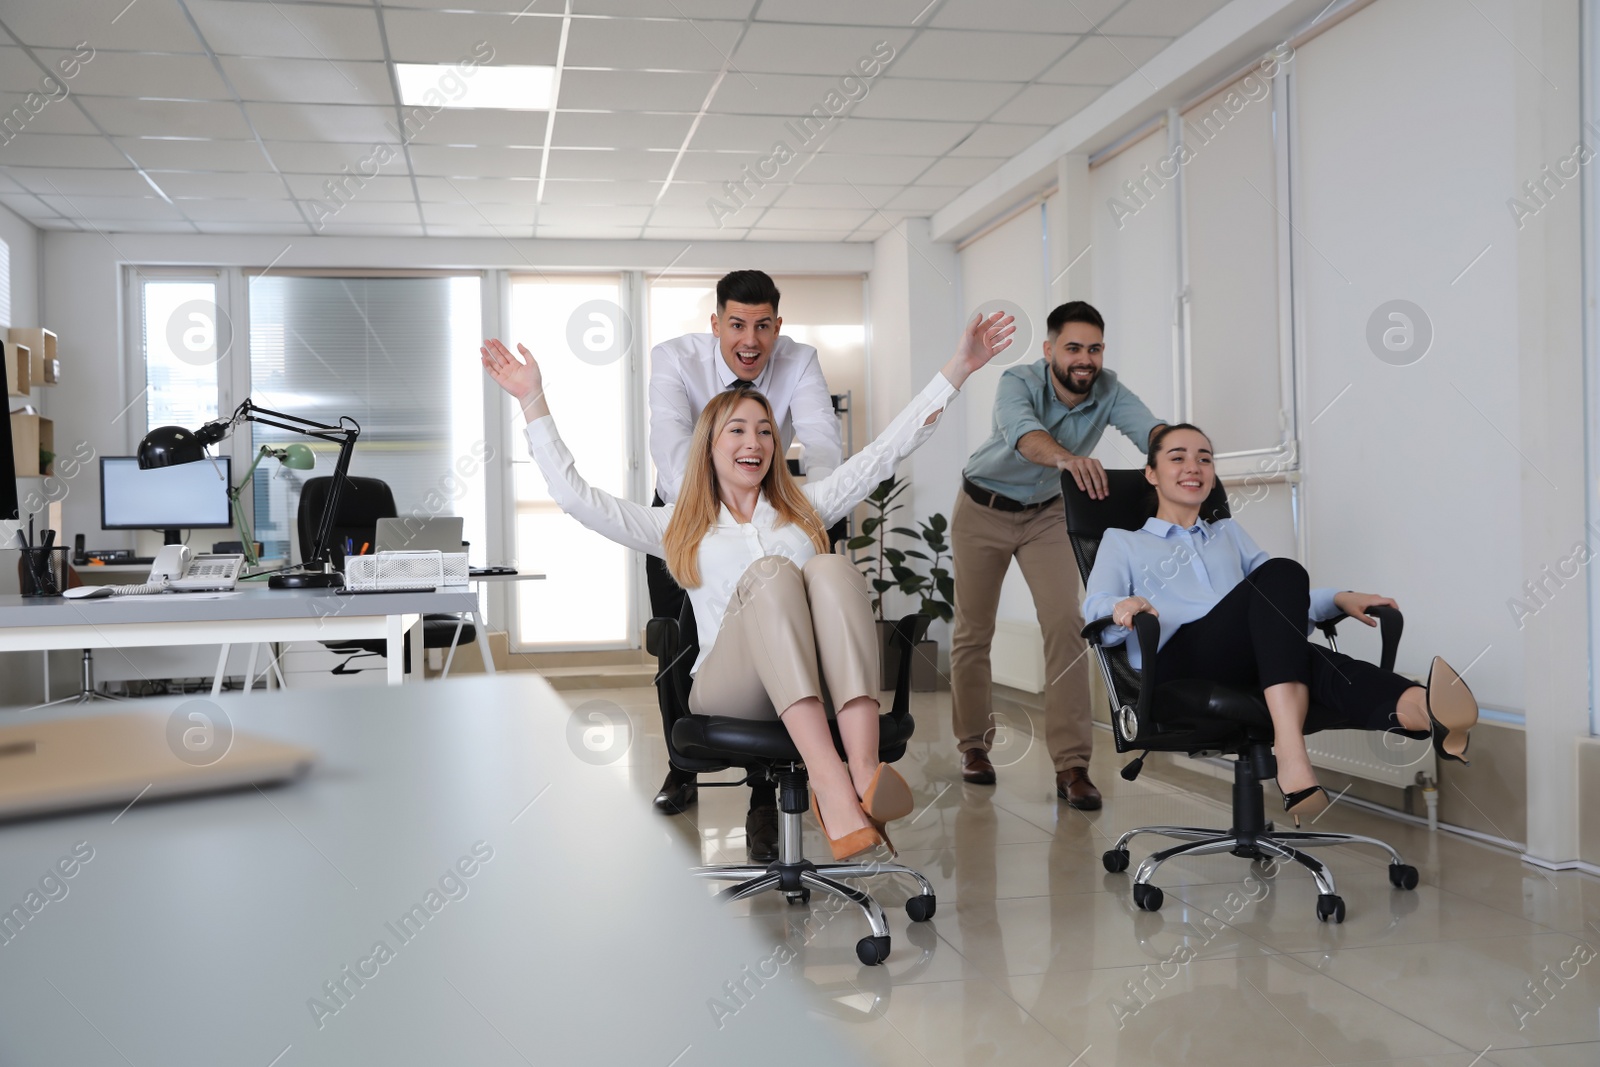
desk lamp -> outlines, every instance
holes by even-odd
[[[237,486],[229,487],[228,494],[235,525],[241,537],[242,549],[248,567],[255,568],[260,563],[255,551],[255,542],[240,501],[244,492],[251,482],[257,468],[264,458],[276,459],[284,468],[296,470],[309,470],[315,467],[315,455],[309,445],[296,442],[279,449],[262,444],[256,457]]]
[[[329,568],[331,533],[352,452],[361,429],[354,419],[342,416],[338,425],[329,425],[260,407],[247,398],[229,417],[212,421],[193,431],[177,426],[164,426],[153,429],[141,440],[137,455],[140,470],[206,460],[206,448],[225,439],[240,422],[255,422],[341,445],[327,498],[308,559],[300,566],[272,575],[268,586],[277,589],[330,587],[342,585],[342,576]],[[313,463],[297,466],[307,458],[294,450],[298,448],[309,454],[309,446],[292,445],[282,450],[285,466],[307,470]],[[244,483],[236,490],[228,492],[235,508]],[[255,463],[274,450],[263,448]],[[246,545],[253,554],[252,539],[246,534]],[[248,482],[255,468],[254,462],[244,481]]]

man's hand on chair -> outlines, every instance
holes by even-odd
[[[1058,469],[1071,473],[1079,489],[1095,500],[1104,499],[1109,495],[1109,488],[1104,468],[1101,462],[1091,457],[1070,455],[1056,460],[1056,465]]]
[[[1370,626],[1378,626],[1378,621],[1366,613],[1368,609],[1375,606],[1385,606],[1399,609],[1395,600],[1380,595],[1350,591],[1336,593],[1333,604],[1348,616]]]
[[[1132,630],[1134,616],[1139,613],[1146,612],[1158,617],[1159,613],[1147,599],[1134,595],[1119,602],[1113,607],[1112,618],[1115,624]]]

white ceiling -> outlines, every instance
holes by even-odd
[[[0,149],[0,202],[43,228],[143,232],[660,239],[871,240],[906,216],[926,216],[1075,113],[1226,2],[1210,0],[403,0],[0,0],[0,115],[19,107],[80,41],[95,52],[67,84],[71,95],[46,103],[20,127],[13,116]],[[442,110],[402,147],[391,62],[460,63],[482,41],[493,47],[493,63],[557,65],[559,92],[554,113]],[[890,66],[823,136],[803,146],[793,128],[881,41],[896,50]],[[780,140],[797,156],[741,206],[723,188],[762,164]],[[373,157],[379,145],[394,157],[341,204],[325,184]],[[715,196],[728,206],[719,224],[706,202]]]

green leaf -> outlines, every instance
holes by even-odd
[[[942,533],[947,527],[948,523],[944,515],[936,513],[929,517],[928,523],[933,529]]]
[[[931,576],[935,579],[946,578],[950,577],[950,572],[946,569],[941,567],[935,566],[930,571]]]
[[[919,559],[926,560],[929,558],[926,554],[916,550],[907,550],[905,555]]]
[[[955,599],[955,590],[953,579],[941,577],[935,579],[935,584],[941,596],[947,601],[953,604]]]
[[[852,551],[862,549],[870,546],[876,543],[876,539],[870,536],[864,534],[851,538],[847,543],[847,548]]]
[[[951,606],[941,603],[934,603],[929,606],[930,613],[936,618],[945,622],[951,622],[953,618],[953,612]]]
[[[903,584],[909,581],[922,582],[922,577],[909,567],[895,565],[891,568],[891,572],[898,581]]]
[[[890,589],[895,588],[896,583],[882,579],[873,579],[871,583],[876,592],[882,593]]]
[[[884,558],[892,564],[899,564],[904,562],[905,554],[902,550],[891,548],[885,548],[883,551]]]
[[[892,528],[889,532],[919,540],[921,539],[921,535],[917,531],[902,526],[898,526]]]

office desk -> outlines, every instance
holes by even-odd
[[[501,674],[388,690],[285,692],[215,701],[237,728],[301,743],[321,753],[309,777],[288,786],[117,808],[0,827],[0,906],[17,904],[81,841],[94,855],[0,950],[0,1062],[12,1067],[404,1065],[660,1067],[858,1064],[807,1012],[796,964],[772,963],[776,943],[752,920],[723,911],[686,869],[699,858],[643,804],[625,751],[611,764],[585,745],[572,712],[538,676]],[[440,881],[465,856],[474,873]],[[846,947],[838,962],[852,975],[860,969]],[[799,952],[819,953],[794,933],[787,939]],[[392,956],[368,964],[382,941]],[[714,999],[725,1005],[720,1023],[707,1006]]]
[[[486,634],[479,615],[477,594],[467,587],[447,587],[432,593],[341,595],[330,589],[278,590],[246,585],[219,599],[194,599],[170,595],[131,596],[89,600],[0,596],[0,651],[134,647],[175,644],[222,644],[212,693],[218,695],[230,645],[296,641],[384,638],[387,642],[387,683],[396,686],[404,680],[403,638],[411,630],[415,663],[422,664],[421,629],[415,625],[424,613],[468,613],[477,621],[478,641],[487,672],[494,673]],[[254,646],[249,667],[254,674]]]

